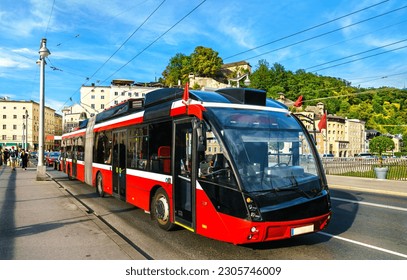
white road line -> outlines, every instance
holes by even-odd
[[[327,236],[333,238],[340,239],[340,240],[348,242],[362,246],[372,249],[384,252],[390,254],[402,257],[403,258],[407,259],[407,255],[393,251],[382,248],[364,243],[346,238],[334,235],[324,232],[316,232],[319,234]]]
[[[377,207],[389,209],[401,211],[403,211],[407,212],[407,208],[392,206],[380,204],[365,202],[361,201],[344,199],[340,198],[331,197],[331,200],[335,200],[347,202],[352,203],[365,205]]]

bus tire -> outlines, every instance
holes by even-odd
[[[156,221],[159,227],[167,231],[171,230],[174,226],[175,225],[171,222],[170,215],[170,208],[169,199],[167,194],[164,189],[160,188],[159,188],[155,194],[153,198],[152,205],[152,211],[153,217]]]
[[[97,174],[96,181],[96,191],[100,197],[104,197],[105,195],[105,193],[103,189],[103,178],[101,173],[100,172]]]

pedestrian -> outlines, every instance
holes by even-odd
[[[22,155],[20,155],[22,163],[22,169],[23,167],[26,171],[27,170],[28,158],[28,154],[23,148],[21,154]]]
[[[3,160],[5,165],[7,166],[8,164],[9,156],[9,152],[7,148],[6,147],[3,153]]]
[[[14,150],[14,146],[12,146],[10,152],[9,150],[9,155],[10,165],[12,170],[15,171],[15,167],[17,159],[17,152]]]

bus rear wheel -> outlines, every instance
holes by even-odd
[[[171,230],[174,226],[174,225],[170,220],[170,208],[169,199],[167,193],[161,188],[159,189],[158,189],[153,198],[152,205],[152,209],[153,217],[156,221],[159,227],[167,231]]]
[[[104,197],[105,193],[103,189],[103,179],[101,173],[98,173],[96,179],[96,190],[100,197]]]

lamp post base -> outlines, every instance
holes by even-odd
[[[37,173],[36,180],[39,181],[44,181],[48,180],[48,176],[46,174],[46,166],[37,166]]]

